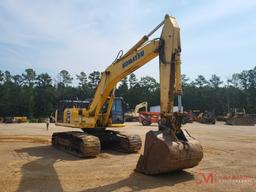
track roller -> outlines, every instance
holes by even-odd
[[[63,150],[76,156],[83,157],[93,157],[97,156],[100,152],[101,148],[100,140],[96,137],[92,135],[85,133],[76,131],[73,131],[69,132],[64,132],[54,133],[52,136],[52,145],[57,148]]]

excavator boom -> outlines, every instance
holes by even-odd
[[[181,108],[181,98],[182,90],[180,64],[181,66],[180,55],[181,51],[180,36],[180,30],[175,18],[166,15],[164,20],[154,29],[149,34],[144,36],[126,53],[117,58],[101,75],[101,78],[96,90],[93,100],[88,107],[80,109],[66,109],[66,115],[68,111],[75,111],[78,120],[68,125],[71,127],[77,127],[81,128],[86,132],[82,134],[77,132],[63,133],[57,133],[53,135],[53,145],[70,149],[80,155],[89,156],[96,156],[105,143],[111,142],[116,146],[127,152],[135,152],[139,150],[141,146],[141,139],[136,135],[128,136],[109,130],[104,129],[111,124],[111,112],[114,96],[114,90],[118,82],[159,55],[160,81],[160,112],[159,131],[149,131],[146,135],[144,155],[141,155],[136,168],[137,171],[147,174],[157,174],[165,172],[193,167],[199,163],[204,155],[200,143],[190,136],[187,131],[181,129],[182,113],[178,112],[173,113],[174,96],[177,95],[179,108]],[[161,37],[149,41],[149,37],[163,25]],[[106,106],[106,112],[103,112],[103,106]]]
[[[143,108],[146,110],[143,110],[147,112],[148,110],[148,103],[146,102],[142,102],[138,104],[137,104],[134,110],[134,113],[138,113],[141,111],[139,110]]]

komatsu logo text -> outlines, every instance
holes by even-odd
[[[124,62],[122,66],[123,66],[123,68],[127,67],[131,64],[138,60],[139,59],[144,56],[144,50],[143,50],[139,52],[135,55],[135,56]]]

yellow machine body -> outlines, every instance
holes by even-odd
[[[145,102],[142,102],[136,105],[134,110],[129,112],[126,112],[124,115],[125,122],[126,121],[139,121],[139,111],[140,113],[142,109],[145,112],[149,111],[148,110],[148,104],[145,100]]]
[[[57,125],[63,125],[71,127],[81,128],[89,133],[100,138],[100,144],[104,143],[104,133],[93,132],[92,129],[105,128],[111,125],[111,112],[114,99],[114,91],[118,82],[159,55],[160,81],[160,112],[159,131],[151,131],[146,134],[144,155],[141,155],[135,170],[147,174],[156,174],[193,167],[197,165],[203,157],[203,151],[200,143],[191,136],[186,130],[182,130],[181,127],[183,114],[181,112],[181,97],[182,93],[181,74],[181,64],[180,55],[181,51],[180,36],[180,29],[175,18],[166,15],[164,20],[153,30],[136,43],[126,54],[122,55],[118,58],[110,65],[106,69],[101,75],[101,78],[96,90],[92,101],[88,107],[84,108],[66,108],[64,111],[64,122],[55,121]],[[73,146],[75,151],[90,151],[89,156],[97,155],[99,147],[97,139],[90,137],[85,137],[81,140],[81,135],[78,136],[79,133],[73,133],[69,134],[61,133],[59,137],[56,133],[53,137],[53,144],[63,143],[67,147]],[[123,146],[129,152],[138,151],[140,147],[140,140],[135,136],[127,136],[119,134],[117,139],[118,147]],[[163,26],[160,38],[148,40],[151,35],[162,26]],[[178,96],[179,112],[173,112],[174,100],[174,96]],[[93,146],[88,145],[88,140],[92,140]],[[79,146],[74,146],[76,142],[81,144]],[[113,133],[108,135],[113,139]],[[105,105],[105,113],[102,112]],[[71,114],[70,118],[66,116]]]

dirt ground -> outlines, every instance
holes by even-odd
[[[220,121],[215,125],[205,125],[196,123],[188,124],[183,127],[189,131],[191,135],[198,139],[201,143],[204,149],[204,157],[198,166],[188,170],[155,176],[148,176],[133,172],[140,154],[125,154],[112,151],[103,151],[97,158],[87,159],[81,159],[57,150],[51,147],[50,140],[52,132],[70,130],[69,128],[56,127],[51,123],[50,130],[46,131],[45,124],[0,124],[0,191],[86,191],[90,192],[113,191],[184,191],[233,191],[256,191],[256,126],[231,126],[225,125]],[[131,133],[135,133],[141,135],[144,141],[145,133],[150,130],[157,130],[157,125],[148,126],[144,127],[135,122],[129,123],[120,131]]]

